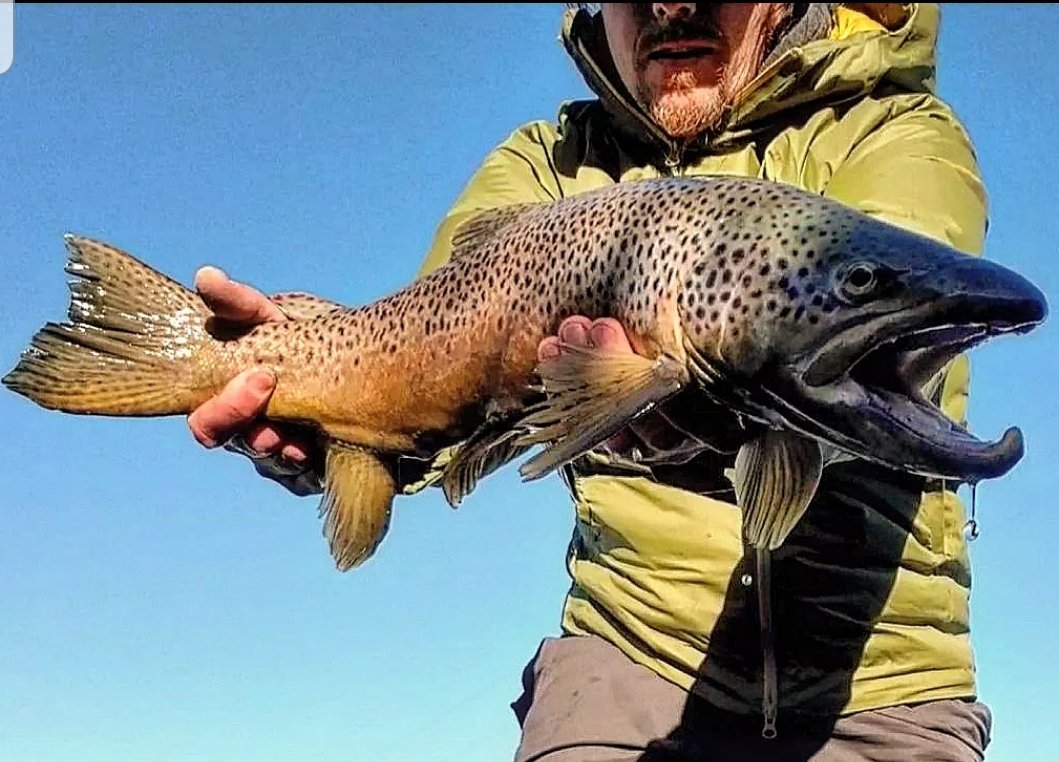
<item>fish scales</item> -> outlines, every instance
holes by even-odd
[[[272,418],[317,422],[332,435],[372,447],[414,450],[416,437],[451,442],[469,433],[459,425],[467,410],[495,399],[525,402],[526,389],[537,362],[537,345],[569,315],[614,316],[626,326],[633,346],[650,357],[664,351],[682,355],[681,333],[687,328],[714,355],[709,339],[724,333],[717,319],[723,301],[734,338],[750,316],[737,308],[751,304],[751,296],[739,297],[739,283],[730,283],[734,273],[741,277],[768,253],[759,239],[748,243],[751,253],[741,265],[738,246],[730,261],[702,255],[717,240],[722,252],[726,241],[740,238],[724,232],[741,205],[740,187],[717,193],[691,182],[650,187],[616,186],[603,202],[578,196],[559,204],[528,210],[471,251],[458,253],[451,263],[392,295],[360,308],[341,310],[309,322],[265,324],[234,346],[210,392],[218,391],[234,369],[253,363],[274,367],[280,380],[267,412]],[[695,303],[715,305],[708,316],[694,308]]]
[[[44,325],[3,383],[43,407],[74,413],[127,416],[188,414],[249,365],[270,367],[278,378],[265,415],[316,427],[326,455],[321,515],[337,568],[348,569],[370,557],[389,528],[398,454],[428,459],[450,445],[460,444],[442,472],[442,487],[454,507],[482,478],[537,444],[546,447],[519,469],[525,478],[537,478],[593,449],[638,417],[684,389],[703,395],[742,423],[744,437],[731,472],[748,544],[765,552],[779,546],[811,502],[822,467],[854,456],[928,477],[971,482],[1004,474],[1022,457],[1022,434],[1012,426],[997,442],[984,442],[943,416],[922,391],[958,353],[996,335],[1027,332],[1044,320],[1048,307],[1041,291],[1013,271],[792,186],[748,177],[661,178],[617,185],[558,201],[483,211],[456,229],[451,261],[402,290],[357,308],[306,296],[276,299],[291,320],[262,324],[248,331],[217,321],[196,294],[129,255],[100,242],[68,235],[72,295],[68,323]],[[537,361],[537,345],[571,315],[615,318],[624,325],[636,354],[617,356],[571,346],[555,360]],[[691,447],[717,448],[709,420],[699,422]]]

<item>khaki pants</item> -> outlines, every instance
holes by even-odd
[[[974,701],[948,700],[874,710],[839,718],[825,730],[816,732],[780,725],[777,739],[762,739],[760,719],[735,716],[689,702],[688,693],[635,663],[604,640],[590,636],[547,639],[525,671],[523,695],[512,705],[523,731],[515,762],[740,762],[744,761],[826,762],[982,762],[992,722],[988,707]]]

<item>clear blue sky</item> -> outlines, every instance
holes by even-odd
[[[349,760],[471,762],[510,758],[518,737],[508,703],[518,695],[520,671],[542,637],[557,632],[572,511],[556,479],[519,487],[513,466],[486,481],[455,514],[435,492],[400,501],[391,534],[372,563],[350,575],[333,572],[312,498],[298,499],[255,475],[244,458],[198,448],[181,418],[131,421],[52,415],[11,394],[1,393],[0,415],[6,448],[0,472],[0,758],[6,762],[137,762]],[[560,100],[586,92],[557,41],[560,4],[460,6],[37,6],[17,5],[14,65],[0,80],[0,363],[5,373],[38,325],[65,312],[62,233],[69,230],[110,239],[187,283],[198,266],[212,262],[268,291],[304,289],[353,305],[387,293],[411,280],[441,215],[483,155],[522,121],[552,117]],[[983,696],[996,714],[993,762],[1053,760],[1059,752],[1053,727],[1057,685],[1056,444],[1057,335],[1051,323],[1034,336],[1007,340],[975,352],[971,415],[975,429],[989,438],[1016,422],[1027,435],[1027,457],[1011,475],[978,491],[982,536],[974,545],[973,625]],[[987,253],[1031,277],[1056,301],[1058,217],[1056,6],[949,6],[943,23],[940,86],[976,140],[993,205]]]

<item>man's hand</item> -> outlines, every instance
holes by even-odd
[[[675,457],[689,457],[702,448],[702,444],[675,423],[664,411],[673,405],[664,405],[659,409],[642,417],[606,442],[607,448],[621,457],[634,459],[634,451],[644,458],[672,452]],[[630,353],[634,351],[621,324],[612,318],[601,318],[594,320],[581,316],[572,316],[562,322],[556,336],[545,338],[538,346],[538,360],[543,361],[560,357],[562,344],[595,348],[614,353]]]
[[[232,379],[221,392],[195,409],[188,417],[188,425],[197,442],[208,448],[222,447],[249,456],[260,474],[278,482],[299,495],[320,492],[319,478],[308,470],[313,454],[308,437],[285,427],[259,422],[259,417],[265,410],[276,383],[274,375],[267,369],[249,368]],[[261,323],[289,319],[264,293],[229,279],[225,273],[213,267],[203,267],[195,275],[195,289],[217,317],[249,328]]]

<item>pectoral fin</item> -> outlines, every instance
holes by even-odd
[[[820,446],[814,441],[791,433],[768,430],[761,436],[742,446],[736,456],[735,467],[731,474],[737,501],[743,512],[743,538],[752,546],[759,549],[774,550],[781,545],[804,514],[819,484],[823,464]]]
[[[332,442],[327,450],[323,498],[319,512],[324,521],[324,533],[338,569],[344,572],[360,564],[372,555],[389,528],[391,508],[396,489],[396,483],[390,469],[370,451]]]
[[[542,362],[538,370],[548,397],[519,422],[521,433],[516,441],[518,445],[553,444],[521,466],[520,473],[527,480],[539,478],[590,450],[618,432],[631,421],[680,390],[690,380],[686,368],[679,360],[665,354],[653,359],[634,354],[613,354],[589,348],[565,346],[557,359]]]
[[[442,476],[442,488],[448,502],[454,509],[474,489],[478,481],[519,456],[528,449],[530,445],[521,445],[514,441],[517,432],[509,426],[486,424],[466,441],[458,447],[454,456],[445,466]]]

